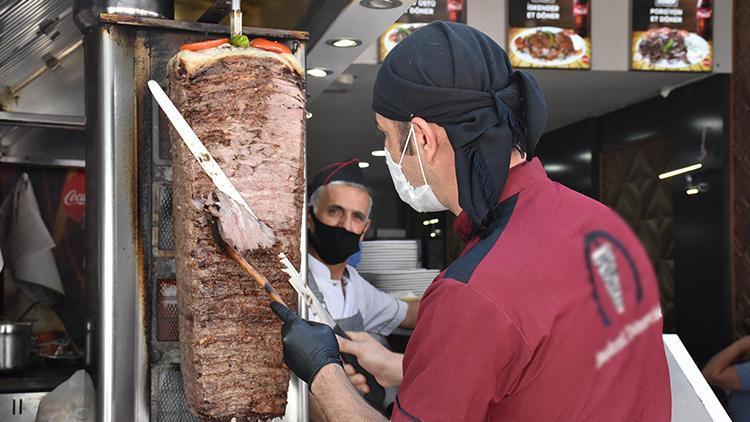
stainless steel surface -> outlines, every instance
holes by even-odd
[[[50,70],[50,66],[46,64],[38,67],[36,71],[15,85],[9,88],[10,95],[16,96],[27,86],[37,79],[48,70]],[[78,40],[54,56],[54,60],[56,64],[54,68],[54,72],[58,72],[62,70],[61,62],[82,46],[82,40]]]
[[[40,401],[49,393],[47,392],[27,392],[25,393],[16,393],[0,394],[0,421],[7,422],[35,422]]]
[[[83,130],[85,123],[85,119],[81,116],[49,115],[43,114],[30,113],[10,112],[0,111],[0,125],[11,125],[71,129]]]
[[[242,11],[240,7],[240,0],[232,0],[232,10],[230,16],[230,36],[232,37],[242,35]]]
[[[228,34],[226,25],[169,20],[167,19],[157,19],[146,17],[136,17],[108,14],[100,15],[100,20],[102,24],[117,24],[125,26],[132,26],[149,28],[152,30],[162,30],[175,31],[175,37],[179,34],[187,35],[187,32],[194,33],[202,33],[202,36],[193,38],[196,40],[205,40],[207,34]],[[253,37],[268,37],[275,38],[288,42],[293,54],[296,50],[298,44],[294,41],[304,41],[308,39],[309,35],[307,32],[299,30],[286,30],[261,27],[243,27],[243,33]],[[165,44],[170,43],[165,40]],[[174,46],[176,51],[178,46]]]
[[[0,157],[0,163],[48,167],[73,168],[85,168],[85,160],[67,159],[52,159],[44,160],[46,159],[39,160],[16,157]]]
[[[142,324],[136,311],[136,275],[139,270],[136,259],[137,215],[135,116],[133,40],[112,28],[98,27],[87,36],[86,43],[87,115],[89,119],[87,151],[87,227],[91,227],[88,235],[86,263],[93,268],[88,278],[89,283],[98,283],[98,294],[93,303],[99,305],[96,310],[98,349],[97,364],[97,420],[102,422],[138,420],[138,404],[135,399],[136,381],[141,379],[136,374],[137,335],[135,327]]]
[[[33,165],[59,167],[83,167],[85,153],[84,148],[84,132],[80,130],[60,129],[51,128],[13,125],[0,125],[0,162],[21,165]]]
[[[84,326],[84,367],[88,372],[93,367],[94,363],[94,352],[95,330],[94,322],[90,319],[86,319]]]
[[[0,371],[13,371],[21,369],[26,366],[29,355],[31,343],[32,327],[31,323],[25,322],[20,322],[0,321]]]
[[[80,28],[85,29],[89,28],[96,24],[100,14],[105,13],[158,18],[173,18],[174,14],[174,0],[74,0],[74,14],[76,22]]]
[[[56,71],[52,71],[45,65],[39,62],[37,69],[28,68],[29,74],[23,81],[19,82],[11,90],[6,90],[7,95],[0,99],[0,108],[4,108],[4,111],[29,113],[55,116],[60,115],[77,117],[82,121],[85,114],[84,107],[84,56],[83,47],[71,48],[83,41],[79,40],[70,48],[63,51],[56,56],[59,61]],[[0,86],[0,91],[4,90]]]
[[[81,35],[74,23],[72,17],[71,0],[31,0],[17,1],[6,1],[7,7],[0,7],[0,60],[0,88],[4,86],[12,89],[21,83],[37,70],[45,64],[44,56],[48,54],[54,56],[65,50],[81,39]]]

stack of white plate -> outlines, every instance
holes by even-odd
[[[409,270],[418,268],[419,264],[418,259],[418,244],[417,240],[378,240],[376,241],[364,241],[361,245],[362,254],[361,261],[358,267],[358,271],[362,273],[371,273],[383,271],[402,270]]]
[[[363,277],[367,280],[374,286],[383,291],[394,295],[398,297],[403,296],[408,296],[408,291],[419,297],[421,297],[427,288],[440,272],[440,270],[426,269],[413,269],[411,270],[400,270],[380,271],[372,273],[363,273]]]

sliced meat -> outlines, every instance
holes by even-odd
[[[183,51],[174,56],[168,66],[169,95],[188,122],[261,221],[272,229],[276,242],[269,248],[262,239],[250,243],[258,246],[244,255],[274,286],[289,305],[296,306],[296,294],[289,285],[275,256],[282,250],[299,269],[304,180],[304,118],[305,100],[303,78],[287,58],[252,48],[238,49],[225,46],[199,52]],[[205,419],[226,420],[232,417],[243,417],[252,420],[281,416],[285,412],[290,374],[283,362],[279,319],[269,310],[269,298],[234,262],[222,254],[212,239],[206,208],[221,203],[221,196],[215,195],[214,187],[176,133],[172,131],[173,153],[175,230],[181,366],[189,408],[195,414]],[[232,228],[225,225],[224,229],[230,237]]]

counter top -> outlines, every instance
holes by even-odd
[[[83,369],[79,366],[53,366],[49,365],[42,359],[37,356],[30,358],[30,362],[26,369],[17,372],[9,373],[0,373],[0,394],[5,393],[31,392],[50,391],[74,374],[78,369]]]

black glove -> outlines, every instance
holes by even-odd
[[[296,313],[285,306],[273,301],[271,307],[274,313],[284,321],[282,331],[284,360],[288,367],[301,379],[307,382],[310,387],[314,378],[321,368],[332,363],[342,365],[337,339],[331,328],[325,325],[306,321],[300,318]]]

